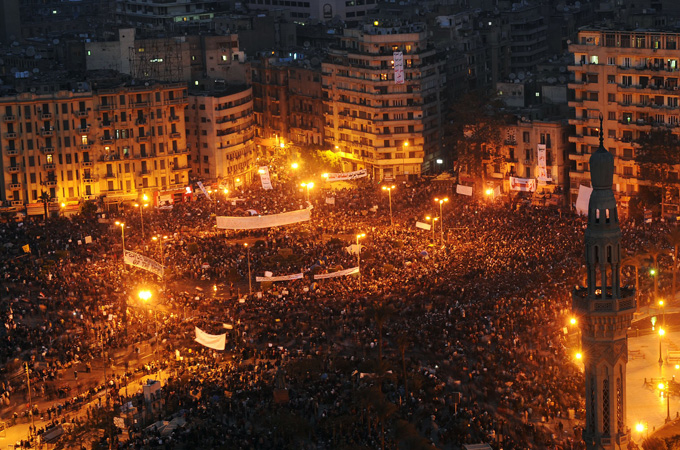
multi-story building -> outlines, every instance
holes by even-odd
[[[211,182],[216,181],[221,185],[236,187],[251,181],[255,168],[255,126],[254,122],[252,88],[244,86],[231,86],[220,92],[198,93],[192,92],[189,98],[189,106],[186,112],[187,124],[187,139],[191,147],[193,177]]]
[[[515,73],[533,71],[538,63],[546,59],[548,55],[548,28],[547,19],[543,5],[520,4],[511,8],[507,13],[510,30],[510,60],[511,70]]]
[[[320,20],[329,20],[339,16],[343,21],[363,20],[377,9],[378,0],[362,0],[358,1],[336,0],[315,0],[299,1],[277,0],[247,0],[245,3],[251,11],[264,10],[274,10],[284,8],[290,11],[290,17],[295,20],[311,19]]]
[[[569,46],[574,56],[574,63],[570,67],[575,79],[569,86],[574,92],[574,99],[568,103],[574,110],[574,118],[569,121],[575,126],[575,135],[569,139],[576,144],[575,153],[571,155],[571,203],[575,202],[580,184],[589,185],[588,162],[591,153],[597,149],[601,114],[603,118],[604,145],[615,157],[614,186],[623,215],[627,213],[630,201],[649,181],[641,179],[638,166],[635,162],[636,150],[640,145],[638,141],[654,130],[667,130],[676,135],[680,135],[680,109],[678,105],[680,95],[678,79],[680,33],[660,30],[626,30],[594,27],[580,30],[578,41]],[[667,193],[673,198],[669,203],[678,204],[678,185]],[[666,212],[678,213],[678,207],[670,205]],[[675,175],[680,171],[680,167],[676,166]]]
[[[223,0],[204,0],[200,1],[176,0],[150,1],[128,0],[116,0],[116,18],[119,24],[130,25],[140,28],[153,29],[165,31],[197,23],[210,23],[216,12],[227,7],[227,2]]]
[[[104,197],[107,202],[117,202],[136,198],[142,193],[158,190],[181,189],[188,183],[187,145],[185,139],[184,110],[187,104],[187,93],[185,84],[148,84],[139,86],[121,84],[104,89],[59,92],[46,94],[24,93],[0,99],[2,118],[0,139],[3,177],[0,186],[0,198],[7,206],[26,207],[28,214],[43,214],[43,209],[39,199],[43,192],[60,201],[66,201]]]
[[[446,82],[444,54],[429,44],[425,25],[409,23],[376,23],[344,30],[338,45],[330,49],[327,60],[322,64],[326,125],[325,134],[327,143],[331,149],[336,149],[346,170],[366,168],[374,179],[406,179],[420,176],[422,170],[434,172],[436,159],[441,148],[440,140],[443,112],[443,90]],[[403,64],[399,64],[399,56],[403,57]]]

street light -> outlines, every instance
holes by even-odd
[[[291,168],[294,170],[298,169],[299,165],[297,162],[295,162],[291,164]]]
[[[162,238],[159,234],[159,236],[153,236],[151,240],[158,241],[161,255],[161,262],[163,269],[163,274],[160,279],[164,279],[165,262],[164,255],[164,246],[162,241],[168,238],[168,236],[162,236]]]
[[[158,323],[157,319],[156,308],[153,308],[154,316],[155,332],[156,355],[158,380],[162,385],[162,373],[160,367],[159,337],[158,334]],[[142,290],[138,292],[138,296],[143,303],[148,303],[152,296],[151,291],[147,290]]]
[[[252,280],[251,273],[250,252],[250,248],[248,245],[248,243],[244,243],[244,247],[245,247],[247,251],[248,269],[249,290],[250,295],[252,295]]]
[[[143,214],[143,209],[144,207],[148,207],[148,203],[141,204],[135,203],[135,205],[134,206],[139,208],[140,210],[141,231],[142,236],[142,240],[144,240],[144,235]],[[148,200],[148,198],[145,193],[144,197],[144,201]]]
[[[367,235],[365,233],[361,233],[356,235],[357,253],[357,262],[359,273],[359,284],[361,287],[361,280],[360,261],[360,256],[361,250],[359,246],[359,238],[363,238]]]
[[[313,189],[314,183],[312,182],[308,182],[304,183],[301,183],[300,187],[306,188],[307,200],[308,204],[309,202],[309,192],[312,187]]]
[[[662,310],[662,323],[664,327],[665,325],[665,305],[663,300],[659,300],[658,302],[659,306]]]
[[[393,185],[389,186],[383,186],[381,190],[389,192],[388,193],[389,202],[390,218],[390,226],[393,227],[393,216],[392,212],[391,195],[391,191],[397,188]]]
[[[125,245],[124,235],[125,223],[118,221],[116,221],[115,224],[121,228],[122,245],[123,255],[123,270],[125,267],[125,263],[124,259],[125,255]]]
[[[444,234],[443,215],[442,208],[444,203],[448,202],[449,200],[448,198],[444,198],[440,199],[439,198],[435,198],[435,202],[439,203],[440,209],[440,216],[441,220],[440,225],[441,234],[441,238],[442,246],[444,243]]]
[[[427,220],[432,222],[431,226],[432,236],[432,243],[434,244],[435,239],[434,235],[435,231],[435,223],[438,219],[438,217],[433,217],[427,216],[426,219]]]
[[[666,331],[662,328],[659,328],[659,332],[658,330],[659,336],[659,358],[658,362],[661,367],[663,363],[662,352],[662,337],[664,336],[665,332]]]

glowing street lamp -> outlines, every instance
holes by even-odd
[[[662,339],[665,333],[665,331],[663,328],[659,328],[659,332],[658,330],[659,336],[659,358],[658,362],[661,367],[663,365],[662,350]]]
[[[361,233],[356,235],[356,239],[357,249],[356,248],[357,254],[357,264],[359,272],[359,284],[361,288],[361,281],[360,260],[360,256],[361,250],[359,246],[359,238],[363,238],[367,235],[365,233]]]
[[[295,162],[291,164],[291,168],[294,170],[297,170],[299,168],[299,164],[296,162]]]
[[[671,421],[670,412],[670,404],[669,406],[670,392],[668,382],[660,382],[657,387],[660,391],[660,394],[663,398],[665,395],[666,399],[667,411],[667,416],[665,420],[665,424]]]
[[[444,203],[448,202],[449,200],[448,198],[444,198],[440,199],[439,198],[435,198],[435,203],[439,203],[440,211],[440,222],[441,238],[442,246],[444,243],[444,234],[443,215],[442,208]]]
[[[486,196],[491,197],[493,194],[493,189],[489,188],[488,187],[485,191]]]
[[[431,221],[432,241],[433,245],[434,244],[435,238],[435,222],[440,218],[436,217],[426,216],[426,220]]]
[[[141,204],[137,203],[136,202],[134,206],[139,208],[140,212],[141,232],[142,236],[142,240],[144,240],[144,235],[143,214],[143,208],[148,207],[148,203]],[[144,194],[143,199],[145,201],[149,200],[146,194]]]
[[[161,279],[164,279],[165,264],[164,253],[164,246],[162,242],[163,240],[168,239],[168,236],[162,236],[162,238],[159,234],[159,236],[153,236],[151,240],[158,241],[161,255],[162,272]]]
[[[393,185],[389,186],[383,186],[381,190],[389,192],[388,193],[389,200],[390,220],[390,224],[392,228],[393,226],[393,217],[392,210],[391,195],[391,191],[397,188]]]
[[[125,267],[125,263],[124,259],[125,253],[125,245],[124,235],[125,223],[116,220],[115,225],[120,226],[121,230],[122,245],[123,257],[123,270]]]
[[[307,200],[308,204],[309,202],[309,193],[310,189],[314,187],[314,183],[312,182],[308,182],[306,183],[301,183],[301,185],[299,186],[306,188]]]
[[[663,300],[662,299],[658,301],[659,308],[660,307],[662,310],[662,323],[664,327],[665,325],[665,305]]]
[[[154,315],[155,331],[156,356],[157,366],[158,380],[162,385],[161,379],[162,375],[160,367],[159,337],[158,334],[158,323],[157,319],[156,308],[153,308]],[[138,296],[143,303],[148,303],[152,296],[151,290],[142,290],[138,292]]]

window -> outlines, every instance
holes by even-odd
[[[525,143],[529,143],[530,141],[530,133],[525,131],[524,133],[523,131],[523,142]]]

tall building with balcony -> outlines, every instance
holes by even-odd
[[[668,130],[674,135],[680,135],[679,83],[679,61],[678,44],[680,40],[680,33],[672,31],[650,30],[625,30],[610,28],[586,28],[579,32],[578,41],[570,45],[570,51],[574,56],[574,63],[568,68],[574,73],[574,81],[568,85],[574,92],[574,99],[568,103],[574,110],[574,116],[569,122],[575,126],[575,135],[569,138],[576,146],[575,153],[571,155],[571,203],[575,202],[580,184],[590,185],[588,176],[590,155],[598,148],[599,118],[601,113],[604,120],[604,146],[615,158],[614,188],[623,214],[627,214],[630,200],[639,194],[641,187],[650,185],[649,181],[642,179],[635,158],[640,139],[645,137],[654,130]],[[680,213],[678,184],[665,193],[671,198],[666,207],[666,213]],[[677,177],[680,172],[680,166],[676,166],[670,175]]]
[[[329,20],[339,16],[344,21],[363,20],[377,10],[378,0],[361,0],[357,1],[353,0],[349,1],[345,0],[315,0],[299,1],[277,0],[247,0],[245,3],[250,11],[265,10],[277,10],[285,8],[289,13],[292,20],[304,20],[308,19],[321,20]]]
[[[185,139],[184,110],[187,103],[186,85],[182,84],[152,84],[139,86],[117,85],[110,88],[79,92],[63,91],[47,94],[26,93],[0,98],[1,123],[0,128],[0,143],[2,150],[2,181],[0,185],[0,199],[7,206],[26,208],[28,214],[43,215],[43,207],[39,200],[43,191],[59,202],[104,197],[107,202],[118,202],[136,198],[143,193],[161,190],[182,189],[188,182],[187,148]]]
[[[191,93],[186,114],[188,128],[194,132],[186,137],[191,145],[192,168],[193,174],[196,178],[229,187],[238,187],[251,181],[255,169],[255,128],[253,106],[252,88],[244,86],[230,86],[220,92]]]
[[[160,1],[152,0],[116,0],[116,9],[115,13],[118,24],[131,25],[139,28],[154,29],[163,31],[170,30],[187,25],[202,23],[209,23],[215,17],[215,12],[226,8],[227,2],[223,0],[164,0]]]
[[[433,47],[428,40],[424,24],[376,22],[352,29],[345,29],[338,45],[330,48],[327,60],[322,65],[322,79],[324,94],[326,126],[325,131],[326,142],[341,158],[345,170],[367,169],[374,180],[418,178],[422,171],[433,171],[438,153],[441,149],[440,139],[443,114],[444,86],[446,82],[444,55]],[[403,56],[403,65],[399,66],[397,58]]]
[[[509,23],[510,49],[510,68],[515,73],[530,71],[535,71],[536,65],[548,57],[548,19],[543,5],[532,5],[521,3],[512,7],[507,13]]]

